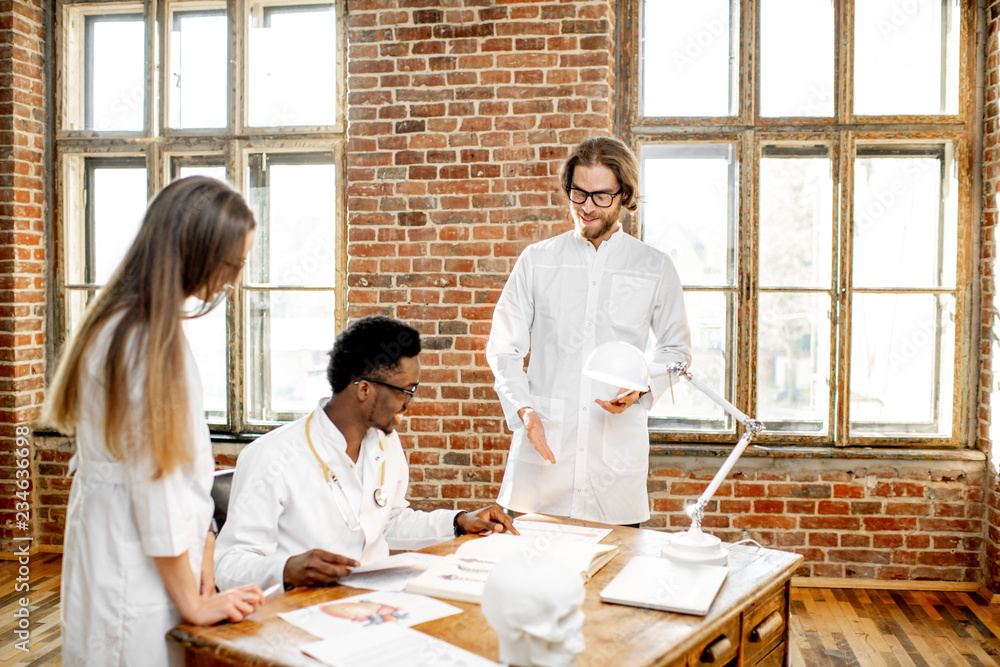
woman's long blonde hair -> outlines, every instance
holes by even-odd
[[[173,181],[150,202],[137,235],[118,268],[87,311],[79,330],[63,352],[48,392],[41,421],[69,435],[79,423],[81,401],[86,400],[80,393],[85,354],[110,317],[122,314],[114,327],[104,364],[106,410],[104,416],[105,443],[110,454],[120,461],[129,456],[122,435],[136,418],[142,434],[137,445],[149,450],[158,477],[191,461],[189,414],[182,326],[184,300],[193,295],[211,296],[210,292],[237,275],[243,259],[246,236],[255,226],[253,215],[240,194],[227,185],[211,178],[196,176]],[[136,369],[143,365],[146,369],[142,414],[129,416],[129,393]]]

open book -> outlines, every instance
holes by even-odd
[[[491,535],[463,543],[454,554],[445,558],[406,584],[405,591],[436,597],[475,603],[480,602],[486,579],[496,562],[505,556],[520,550],[547,556],[562,562],[578,573],[586,580],[611,560],[619,552],[615,545],[555,539],[548,535],[520,536],[505,533]]]

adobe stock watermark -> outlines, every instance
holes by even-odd
[[[31,525],[30,485],[30,465],[31,443],[29,439],[30,428],[24,425],[15,428],[16,437],[15,458],[16,462],[15,483],[16,487],[14,507],[15,511],[15,527],[19,534],[13,537],[14,542],[18,543],[15,553],[18,559],[18,568],[15,583],[14,592],[23,594],[14,605],[13,619],[14,645],[17,650],[28,653],[31,634],[30,590],[30,545],[33,538],[30,533]]]
[[[121,126],[132,117],[137,109],[140,111],[139,130],[143,123],[141,115],[145,100],[143,86],[135,86],[128,90],[118,95],[111,101],[107,113],[100,119],[95,130],[102,131],[129,130],[134,128]]]
[[[897,32],[914,18],[921,13],[922,6],[930,10],[930,3],[926,0],[905,0],[902,2],[893,2],[887,16],[877,19],[876,26],[884,41],[888,40],[892,34]]]
[[[892,371],[896,372],[913,361],[923,352],[927,351],[928,347],[937,343],[939,336],[939,328],[936,321],[925,319],[918,323],[916,327],[901,339],[894,341],[889,357],[889,365]]]
[[[692,65],[720,38],[729,39],[730,30],[729,26],[730,16],[728,11],[723,11],[715,18],[704,19],[701,23],[700,28],[695,34],[689,35],[682,48],[673,51],[671,58],[677,73],[683,73],[688,66]]]
[[[904,177],[895,178],[887,186],[869,192],[868,203],[860,210],[855,210],[854,229],[854,237],[859,237],[869,230],[891,211],[897,202],[919,185],[921,179],[930,166],[927,160],[908,160],[902,170]]]

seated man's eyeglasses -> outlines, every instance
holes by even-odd
[[[571,202],[578,204],[585,204],[589,197],[597,207],[604,208],[610,207],[614,201],[614,197],[622,193],[622,188],[613,193],[603,192],[589,192],[575,187],[567,188],[568,195]]]
[[[362,381],[365,381],[383,386],[395,390],[404,394],[407,396],[406,401],[404,405],[408,406],[412,400],[419,385],[419,382],[408,389],[396,386],[376,379],[368,378],[362,378],[353,384],[357,384]]]

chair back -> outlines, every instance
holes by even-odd
[[[215,471],[211,495],[215,505],[214,518],[218,529],[221,529],[225,522],[227,516],[229,500],[231,489],[234,469],[224,469]]]

